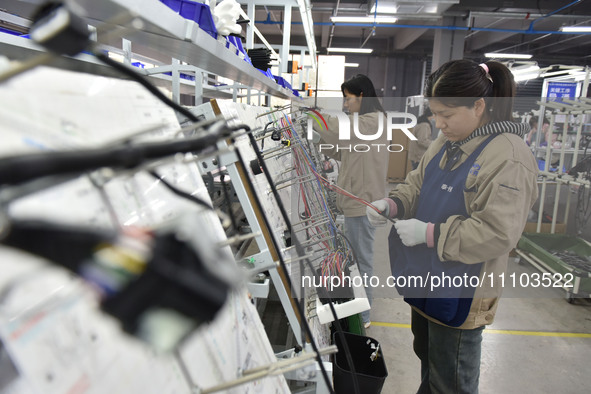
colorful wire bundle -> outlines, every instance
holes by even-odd
[[[341,276],[353,260],[353,255],[347,242],[338,229],[335,220],[335,215],[329,207],[327,189],[345,196],[372,208],[377,212],[381,211],[367,201],[331,183],[318,172],[316,163],[320,162],[319,158],[314,155],[315,151],[306,149],[305,144],[306,140],[302,139],[288,116],[283,113],[283,117],[275,120],[283,131],[283,137],[291,141],[295,176],[299,179],[305,179],[307,175],[312,175],[315,182],[300,182],[298,186],[299,197],[297,206],[298,214],[303,207],[302,216],[309,221],[309,227],[306,231],[307,238],[321,245],[326,253],[320,264],[320,273],[323,277],[336,275]]]

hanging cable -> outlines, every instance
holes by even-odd
[[[181,190],[171,184],[165,180],[163,176],[159,175],[155,170],[149,170],[148,173],[153,177],[161,182],[165,187],[178,196],[179,196],[197,204],[209,210],[214,210],[208,203],[201,199],[188,193]]]
[[[302,343],[305,343],[306,335],[310,339],[310,343],[314,351],[317,355],[317,360],[324,380],[331,394],[334,394],[334,390],[327,372],[319,353],[319,349],[305,315],[302,302],[295,296],[294,301],[299,318],[305,332],[305,336],[302,332]],[[270,177],[268,170],[261,153],[252,134],[247,128],[247,133],[250,143],[260,162],[266,177],[271,187],[274,196],[278,204],[282,217],[291,230],[290,221],[284,207],[281,202],[276,188]],[[293,289],[293,284],[289,275],[286,263],[279,252],[278,257],[280,265],[284,271],[287,284],[290,290]],[[296,237],[294,236],[296,250],[300,256],[305,255]],[[262,211],[262,217],[265,225],[269,228],[271,227],[266,214]],[[254,186],[249,176],[245,176],[246,181],[251,190],[255,190]],[[253,197],[257,205],[261,207],[261,203],[257,193],[253,193]],[[238,148],[236,154],[240,162],[245,163]],[[303,263],[300,259],[300,265]]]
[[[108,57],[106,54],[98,51],[94,51],[94,54],[99,60],[115,69],[121,73],[131,78],[142,85],[156,97],[168,106],[185,116],[193,122],[197,122],[199,119],[187,109],[171,100],[167,97],[156,87],[145,78],[129,67]]]
[[[290,230],[292,229],[291,222],[270,174],[263,157],[257,145],[252,133],[247,133],[251,145],[259,160],[266,178],[271,188],[272,193],[276,200],[280,210],[281,216]],[[342,340],[348,362],[353,376],[354,388],[356,393],[360,394],[359,385],[350,351],[343,334]],[[301,319],[305,322],[304,326],[310,339],[314,351],[318,354],[318,348],[308,324],[307,324],[301,301],[296,298],[295,299]],[[319,355],[317,360],[326,383],[329,388],[331,393],[334,393],[330,380]],[[309,258],[299,260],[300,268],[300,272],[304,273],[304,260],[313,273],[314,269]],[[304,250],[294,235],[294,243],[298,255],[305,256]],[[328,302],[335,321],[338,320],[338,316],[330,298],[329,297]],[[289,272],[281,256],[279,260],[285,272]],[[287,280],[290,288],[293,288],[291,280],[288,275]],[[337,326],[341,325],[337,322]]]

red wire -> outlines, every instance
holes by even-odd
[[[376,207],[367,201],[335,185],[333,185],[326,179],[319,174],[313,169],[311,167],[311,170],[320,181],[326,186],[330,189],[342,195],[346,196],[367,206],[373,209],[377,212],[381,214],[382,212]]]

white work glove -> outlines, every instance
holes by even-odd
[[[416,219],[411,219],[407,220],[398,220],[394,225],[399,236],[402,242],[406,246],[413,246],[427,242],[427,231],[428,223],[426,223]]]
[[[319,143],[321,139],[321,135],[317,132],[314,130],[312,130],[312,142],[316,144],[318,144]]]
[[[368,206],[366,208],[366,214],[369,221],[374,227],[383,226],[388,221],[385,217],[381,215],[372,208]],[[389,205],[387,201],[383,199],[372,202],[371,204],[381,211],[383,215],[389,216]]]

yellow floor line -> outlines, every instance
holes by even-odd
[[[372,321],[371,324],[373,326],[391,327],[398,328],[410,328],[411,326],[410,324],[390,323],[382,322],[378,322]]]
[[[591,338],[591,334],[587,333],[573,333],[555,332],[533,331],[509,330],[485,329],[484,334],[497,334],[514,335],[533,336],[556,337],[583,338]],[[399,328],[410,328],[410,324],[379,322],[372,321],[372,326],[386,327]]]

